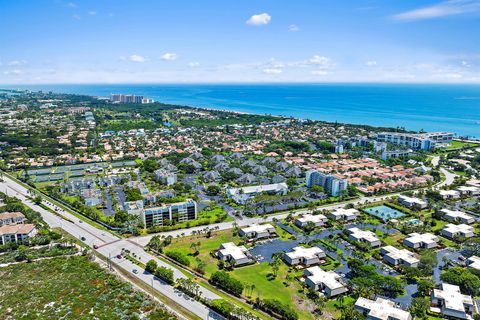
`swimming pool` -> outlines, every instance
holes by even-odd
[[[384,205],[381,205],[377,206],[366,208],[363,210],[369,214],[381,219],[384,221],[387,221],[392,219],[396,219],[404,216],[405,214],[400,211]]]

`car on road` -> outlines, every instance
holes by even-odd
[[[93,247],[93,249],[98,249],[98,245],[94,244]]]
[[[79,223],[83,223],[83,221],[81,220],[79,220]]]
[[[117,255],[117,259],[122,259],[122,255],[118,254],[120,255]]]
[[[82,240],[80,241],[85,241],[86,239],[86,238],[82,236],[80,239]]]
[[[137,269],[133,269],[132,271],[134,274],[138,274],[138,270]]]

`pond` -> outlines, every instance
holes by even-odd
[[[385,205],[378,205],[380,206],[368,207],[370,208],[365,208],[364,211],[371,215],[372,215],[383,220],[383,221],[387,221],[393,219],[397,219],[406,215],[402,212],[398,210],[392,208]]]

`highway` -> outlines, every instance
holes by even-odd
[[[199,302],[191,298],[156,278],[125,258],[117,259],[123,248],[127,249],[138,257],[144,263],[151,259],[156,260],[158,265],[163,265],[173,269],[175,278],[185,277],[185,275],[178,269],[166,264],[144,251],[142,247],[125,239],[122,239],[106,231],[98,229],[83,220],[64,210],[59,208],[43,197],[43,205],[53,209],[57,214],[52,213],[29,200],[29,191],[20,184],[3,174],[3,182],[0,182],[0,191],[11,197],[16,197],[29,207],[34,210],[40,213],[45,222],[52,227],[59,227],[78,239],[90,247],[94,245],[100,246],[97,251],[106,257],[112,257],[112,260],[123,269],[139,280],[150,286],[196,315],[202,319],[223,319],[223,318]],[[213,299],[219,298],[216,294],[202,287],[202,296]],[[132,273],[134,269],[138,270],[137,274]]]

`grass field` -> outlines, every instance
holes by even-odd
[[[23,263],[6,267],[0,269],[0,276],[2,280],[0,284],[0,318],[7,319],[139,319],[141,314],[150,320],[169,319],[176,319],[171,314],[167,313],[142,293],[133,290],[130,284],[121,281],[93,262],[89,261],[87,257],[79,256],[67,258],[57,258],[30,263]]]
[[[258,296],[262,299],[276,299],[287,305],[294,307],[297,311],[300,319],[313,319],[312,310],[314,309],[310,300],[306,297],[301,284],[297,277],[301,275],[303,271],[293,271],[282,261],[276,277],[272,277],[272,268],[268,263],[264,262],[237,268],[229,272],[231,276],[242,282],[246,288],[243,294],[244,298],[255,300]],[[183,253],[190,260],[190,268],[194,269],[200,261],[206,263],[205,272],[207,279],[213,273],[218,270],[218,259],[212,256],[210,253],[217,250],[222,243],[231,242],[238,244],[241,239],[237,236],[233,236],[232,230],[224,230],[214,232],[212,237],[207,239],[204,235],[197,235],[173,239],[171,244],[164,249],[164,252],[175,251]],[[193,254],[194,250],[190,247],[192,243],[200,243],[198,250],[198,256]],[[280,234],[282,238],[288,238],[289,234],[282,230],[277,230]],[[252,284],[255,286],[253,290],[251,288]]]
[[[208,277],[217,270],[218,259],[212,257],[210,253],[219,249],[219,247],[222,243],[233,242],[237,243],[240,241],[240,237],[232,235],[232,230],[224,230],[220,231],[216,231],[211,238],[207,238],[203,235],[197,235],[174,239],[171,245],[165,248],[164,252],[173,251],[182,252],[190,261],[190,267],[195,268],[200,261],[206,263],[205,274]],[[201,243],[198,248],[199,254],[195,256],[191,247],[191,243]]]

